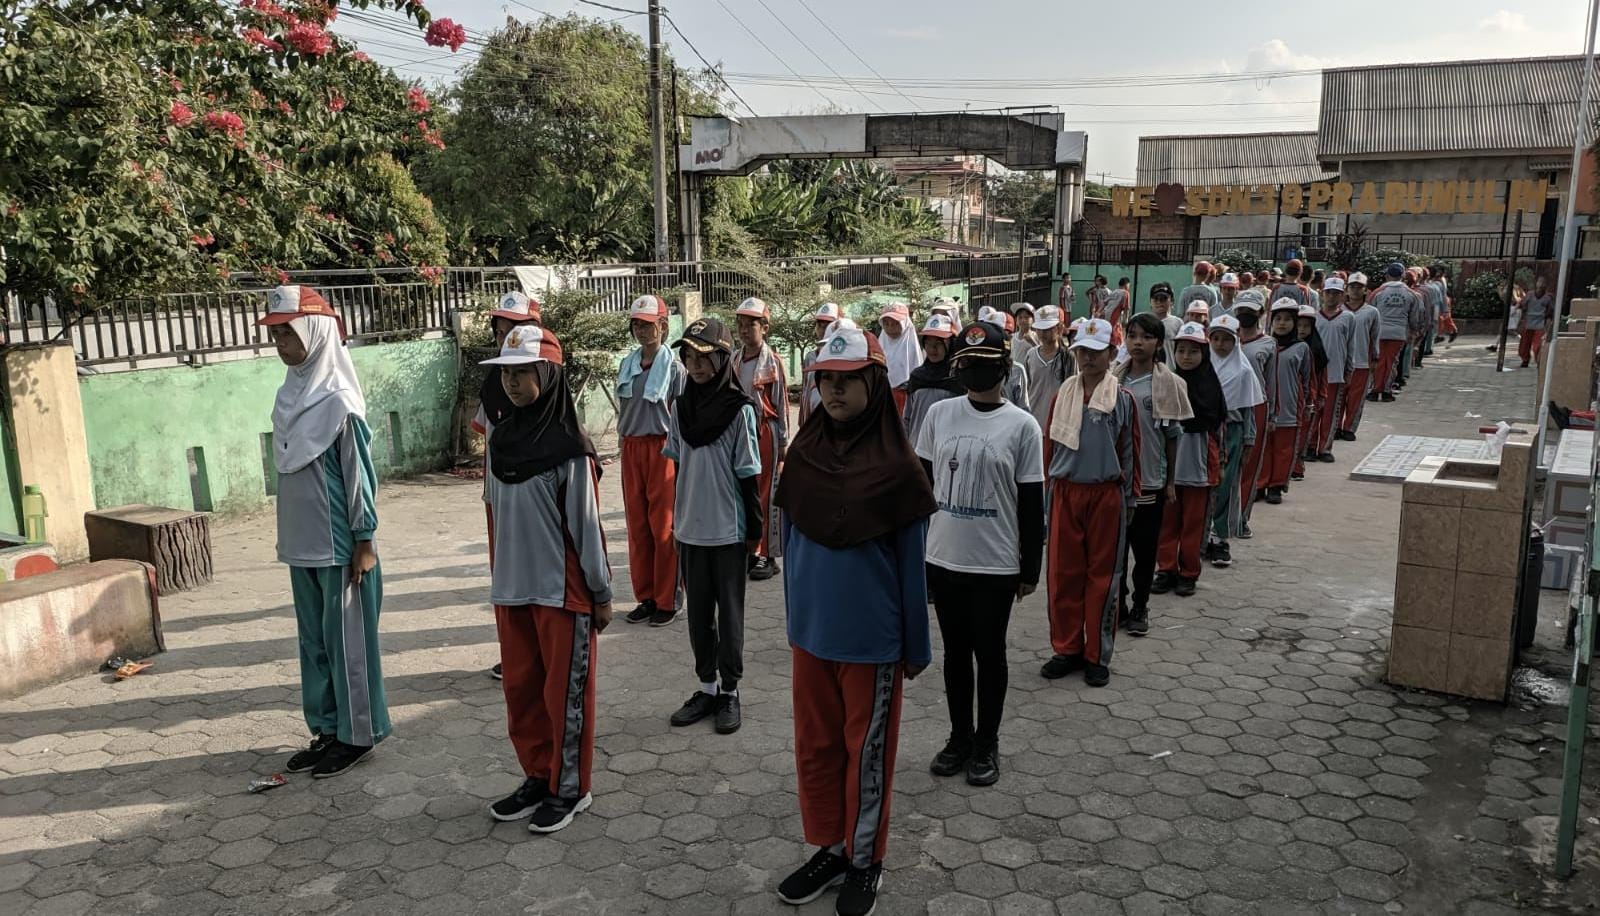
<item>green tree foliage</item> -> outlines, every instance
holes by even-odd
[[[432,103],[326,30],[336,11],[321,0],[242,0],[0,0],[0,217],[0,286],[28,297],[51,296],[61,303],[88,306],[124,296],[216,281],[237,269],[277,278],[284,269],[330,265],[429,265],[442,255],[442,231],[395,157],[411,158],[439,140],[421,112]],[[458,46],[461,33],[448,19],[434,21],[417,0],[353,0],[354,7],[393,7],[411,19],[431,44]]]
[[[1436,259],[1428,255],[1411,252],[1397,248],[1387,247],[1363,252],[1357,264],[1357,269],[1368,276],[1375,285],[1382,282],[1384,271],[1388,264],[1398,262],[1407,267],[1414,266],[1427,267],[1434,263]]]
[[[766,172],[745,178],[727,178],[716,181],[705,207],[709,254],[720,258],[748,256],[750,245],[761,255],[779,257],[807,254],[883,254],[903,252],[911,239],[938,231],[937,215],[903,193],[888,170],[869,163],[820,160],[793,160],[773,164]]]
[[[1039,235],[1053,226],[1056,199],[1055,177],[1047,173],[1015,173],[991,178],[988,187],[988,206],[994,215],[1026,223],[1030,235]]]
[[[1226,265],[1226,269],[1236,272],[1245,271],[1254,272],[1265,269],[1269,269],[1272,265],[1268,262],[1255,257],[1248,249],[1240,248],[1230,248],[1219,251],[1214,258],[1215,262]]]

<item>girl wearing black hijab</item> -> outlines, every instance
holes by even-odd
[[[490,474],[486,480],[496,550],[502,560],[491,567],[491,591],[500,646],[509,735],[526,778],[515,793],[490,805],[491,816],[503,822],[528,818],[531,833],[558,832],[589,807],[595,712],[594,656],[598,634],[611,621],[611,576],[598,505],[598,464],[592,442],[581,429],[563,367],[563,353],[554,334],[531,324],[510,330],[498,356],[484,363],[498,368],[508,407],[495,423],[488,445]]]
[[[1202,568],[1201,553],[1209,511],[1209,495],[1221,478],[1221,432],[1228,410],[1220,382],[1211,363],[1207,329],[1202,323],[1190,322],[1183,325],[1174,339],[1175,372],[1185,383],[1194,417],[1180,421],[1182,432],[1177,443],[1172,475],[1176,499],[1164,509],[1157,559],[1159,575],[1175,595],[1186,597],[1193,594]]]
[[[833,329],[810,368],[822,401],[791,444],[775,500],[783,514],[787,624],[793,659],[792,692],[799,799],[805,838],[818,852],[778,887],[779,897],[790,904],[808,903],[836,884],[842,884],[836,913],[858,915],[871,912],[882,876],[904,679],[915,678],[932,660],[923,564],[927,518],[936,510],[933,492],[901,424],[890,389],[883,350],[877,339],[852,326]]]
[[[952,340],[957,329],[952,318],[935,312],[927,321],[920,333],[924,362],[911,372],[906,388],[907,395],[904,416],[905,429],[910,442],[917,442],[922,420],[934,404],[946,399],[963,395],[966,391],[955,377],[950,356]]]
[[[1313,435],[1323,411],[1329,409],[1326,396],[1326,385],[1313,382],[1307,393],[1307,417],[1300,427],[1301,433],[1296,449],[1296,457],[1291,480],[1304,480],[1306,459],[1316,460],[1317,452],[1313,442]],[[1317,325],[1317,310],[1309,306],[1301,308],[1297,316],[1296,337],[1311,348],[1313,380],[1327,379],[1328,355]]]

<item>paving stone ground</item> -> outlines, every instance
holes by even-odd
[[[274,772],[302,741],[294,628],[286,571],[273,564],[270,516],[224,523],[215,531],[216,583],[161,602],[169,648],[149,674],[119,685],[88,676],[0,704],[0,914],[136,913],[753,914],[789,912],[771,889],[805,855],[797,810],[780,582],[751,585],[744,730],[727,738],[665,722],[693,684],[685,632],[616,624],[601,638],[595,807],[564,832],[546,838],[488,819],[483,807],[518,784],[498,687],[484,672],[496,658],[477,484],[439,475],[385,485],[379,502],[385,579],[384,662],[396,731],[369,762],[344,777],[247,795],[250,778]],[[1233,570],[1206,570],[1196,597],[1159,599],[1148,639],[1120,641],[1109,688],[1038,678],[1049,645],[1041,595],[1013,614],[1001,784],[980,790],[926,772],[948,729],[937,669],[907,687],[882,914],[1118,914],[1471,913],[1588,911],[1599,888],[1596,847],[1585,837],[1575,884],[1549,878],[1564,713],[1558,596],[1550,600],[1537,671],[1511,705],[1472,703],[1388,688],[1383,682],[1400,492],[1394,485],[1347,480],[1348,469],[1388,432],[1469,439],[1479,423],[1531,414],[1533,371],[1496,374],[1481,342],[1463,340],[1420,373],[1397,405],[1370,405],[1360,444],[1340,443],[1338,464],[1316,466],[1281,506],[1258,509],[1255,540],[1236,543]],[[622,599],[629,595],[616,468],[604,480],[605,517]],[[832,912],[830,897],[801,912]]]

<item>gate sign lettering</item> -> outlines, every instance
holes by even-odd
[[[699,166],[710,163],[719,163],[723,158],[723,149],[719,148],[697,151],[695,155],[695,165]]]
[[[1539,212],[1544,208],[1548,184],[1541,179],[1505,181],[1481,180],[1443,181],[1370,181],[1357,185],[1346,182],[1317,182],[1308,184],[1206,185],[1185,188],[1182,184],[1164,183],[1156,186],[1116,187],[1111,189],[1113,216],[1176,215],[1180,206],[1189,216],[1271,215],[1280,211],[1285,215],[1318,214],[1444,214],[1499,213],[1516,211]]]

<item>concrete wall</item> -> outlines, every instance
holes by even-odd
[[[83,514],[96,508],[91,481],[91,466],[85,444],[86,417],[79,390],[74,351],[69,344],[52,345],[19,345],[4,349],[4,370],[9,414],[15,439],[17,480],[22,485],[39,485],[45,497],[48,515],[45,533],[63,561],[74,561],[88,557],[88,546],[83,524]]]
[[[104,560],[28,577],[0,585],[0,698],[14,697],[45,684],[95,671],[107,658],[118,655],[134,659],[146,658],[164,649],[150,568],[133,560]]]
[[[265,507],[277,487],[262,437],[270,432],[272,403],[286,371],[276,355],[199,367],[175,367],[83,377],[81,385],[88,463],[92,467],[94,500],[101,507],[138,503],[233,514]],[[363,386],[373,435],[373,461],[381,475],[418,472],[443,466],[448,456],[457,389],[457,352],[454,338],[366,345],[350,349]]]
[[[1134,291],[1134,313],[1149,311],[1149,292],[1157,282],[1168,282],[1176,293],[1193,282],[1192,264],[1172,265],[1142,265],[1138,268],[1137,287]],[[1087,317],[1089,308],[1088,294],[1096,272],[1093,264],[1076,264],[1071,266],[1071,275],[1075,296],[1073,317]],[[1133,281],[1135,269],[1131,266],[1103,264],[1098,272],[1107,278],[1110,289],[1115,289],[1120,279],[1125,276]],[[1059,302],[1059,287],[1057,291]]]

